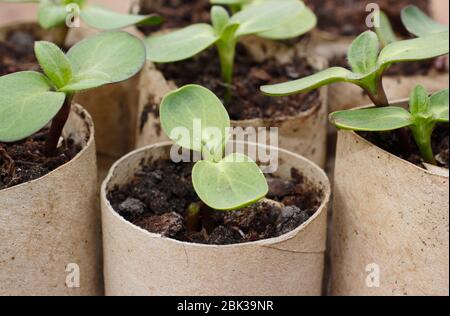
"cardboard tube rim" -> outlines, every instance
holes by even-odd
[[[369,148],[376,148],[378,152],[386,156],[388,156],[395,161],[402,164],[406,166],[408,165],[412,172],[418,172],[416,171],[422,172],[428,175],[437,177],[443,179],[449,179],[449,176],[440,175],[432,172],[426,169],[420,167],[393,154],[377,146],[356,133],[356,132],[348,130],[338,130],[338,134],[341,133],[347,133],[351,135],[360,142],[364,143]],[[403,107],[409,103],[409,99],[405,99],[401,100],[395,101],[390,104],[393,106],[399,106]],[[374,105],[367,105],[369,106],[358,107],[354,109],[361,109],[371,107]]]
[[[70,168],[72,164],[82,156],[91,147],[94,142],[95,136],[95,132],[93,122],[91,117],[89,113],[80,105],[76,103],[72,103],[71,115],[76,115],[80,117],[86,124],[87,131],[89,132],[89,138],[86,143],[77,155],[68,162],[64,164],[43,176],[39,178],[17,185],[12,187],[1,190],[0,191],[1,194],[9,192],[20,189],[25,186],[29,186],[37,182],[52,176],[54,173],[58,173],[61,169],[66,168]]]
[[[314,222],[326,210],[331,198],[331,184],[325,172],[316,164],[300,155],[294,153],[280,148],[275,149],[285,154],[290,155],[307,163],[317,172],[318,177],[322,178],[321,186],[323,187],[323,196],[321,205],[311,217],[304,223],[289,233],[277,237],[251,242],[229,245],[210,245],[193,243],[180,241],[170,238],[164,237],[159,234],[152,233],[128,221],[113,209],[107,197],[107,188],[110,181],[114,175],[115,170],[122,164],[126,162],[130,157],[152,149],[153,148],[164,147],[174,145],[170,140],[165,142],[161,142],[134,150],[116,161],[111,168],[101,186],[101,201],[112,215],[117,218],[126,225],[132,228],[140,231],[150,238],[154,238],[163,239],[168,242],[183,246],[191,246],[214,249],[221,249],[239,247],[244,247],[256,245],[269,247],[296,237],[299,233]],[[269,148],[272,146],[263,146]],[[326,251],[324,250],[319,252],[321,253]]]

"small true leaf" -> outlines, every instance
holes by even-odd
[[[148,37],[145,41],[147,48],[147,56],[150,61],[164,63],[179,61],[192,57],[214,44],[219,38],[212,26],[207,24],[196,24],[177,31],[162,35]]]
[[[51,81],[55,84],[57,88],[61,88],[70,82],[72,78],[72,68],[70,62],[64,53],[61,51],[59,47],[52,43],[43,41],[38,41],[40,42],[35,42],[35,54],[38,61],[40,65],[44,72]]]
[[[115,30],[125,28],[132,25],[156,25],[162,23],[162,18],[157,15],[133,15],[117,13],[106,9],[99,6],[87,6],[81,10],[81,19],[89,25],[95,28],[103,30]]]
[[[433,33],[438,33],[442,32],[449,31],[449,26],[441,24],[435,21],[429,17],[422,11],[418,7],[414,6],[409,6],[402,10],[401,16],[403,23],[409,32],[419,37],[426,36]]]
[[[422,86],[418,85],[411,93],[409,102],[410,106],[410,112],[414,115],[422,113],[425,114],[429,111],[431,103],[427,90]]]
[[[261,87],[261,91],[267,95],[276,96],[281,96],[299,93],[304,93],[329,84],[337,82],[354,82],[358,77],[348,70],[344,68],[340,67],[333,67],[304,78],[284,83],[277,84],[264,86]]]
[[[448,122],[449,120],[449,89],[439,91],[431,96],[431,103],[430,110],[433,115],[434,118],[439,122]]]
[[[223,7],[217,6],[213,6],[211,10],[211,19],[214,27],[216,31],[217,31],[219,35],[224,29],[228,23],[230,17],[228,13]]]
[[[397,41],[398,40],[395,34],[391,24],[388,17],[383,11],[379,10],[378,13],[379,22],[379,26],[375,27],[375,31],[383,47],[387,46],[389,44]]]
[[[398,129],[404,127],[410,126],[414,122],[412,115],[405,109],[398,107],[380,107],[376,108],[360,109],[334,112],[330,116],[331,121],[337,128],[359,131],[386,131]]]
[[[138,73],[145,63],[146,52],[143,43],[138,39],[132,35],[125,32],[105,32],[82,41],[71,48],[67,54],[67,57],[72,65],[73,75],[72,81],[67,85],[60,89],[60,91],[67,92],[77,91],[94,88],[105,84],[114,83],[126,80]]]
[[[203,202],[212,208],[218,210],[233,210],[245,207],[256,202],[265,196],[268,191],[268,186],[264,176],[258,166],[246,156],[239,154],[233,154],[226,157],[218,163],[206,161],[200,161],[196,163],[192,171],[192,179],[195,190],[198,195]]]
[[[63,105],[66,94],[52,91],[53,87],[45,76],[36,72],[20,72],[0,77],[0,142],[14,142],[25,138],[33,134],[41,129],[53,118]]]
[[[205,152],[205,145],[207,151],[212,154],[221,156],[221,151],[225,145],[229,135],[230,120],[227,112],[221,101],[217,97],[214,93],[203,87],[196,85],[187,85],[165,96],[160,106],[160,116],[164,132],[174,141],[182,147],[200,152]],[[201,124],[197,130],[193,127],[197,123]],[[189,134],[183,135],[184,130]],[[216,130],[216,134],[211,132]]]
[[[357,37],[353,42],[349,49],[348,54],[348,61],[353,71],[360,74],[367,74],[374,70],[377,64],[377,60],[380,47],[379,46],[379,40],[377,36],[374,32],[370,31],[366,31]]]

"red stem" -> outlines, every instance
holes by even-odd
[[[66,99],[62,107],[52,121],[48,137],[45,146],[45,153],[48,157],[55,156],[57,152],[57,146],[60,138],[62,134],[63,129],[68,119],[70,113],[73,96],[66,96]]]

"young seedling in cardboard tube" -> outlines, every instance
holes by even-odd
[[[67,22],[73,18],[78,17],[89,26],[101,30],[119,30],[134,25],[156,25],[162,23],[162,18],[154,14],[146,15],[136,15],[117,13],[109,10],[100,6],[91,5],[85,0],[0,0],[0,2],[23,3],[39,3],[38,14],[38,23],[45,29],[54,29],[58,30],[59,38],[55,39],[55,43],[60,46],[63,46],[69,29]]]
[[[380,107],[390,105],[384,89],[382,79],[384,73],[393,63],[425,60],[445,55],[449,53],[449,31],[428,35],[424,37],[413,39],[393,42],[387,45],[380,51],[380,41],[376,33],[370,31],[366,31],[356,38],[350,47],[348,53],[348,59],[351,71],[342,67],[333,67],[308,77],[303,78],[290,82],[266,86],[261,86],[261,91],[267,95],[276,96],[284,96],[299,93],[304,93],[332,83],[341,82],[345,82],[357,85],[365,91],[375,105]]]
[[[428,16],[421,10],[415,6],[408,6],[402,10],[401,14],[401,18],[403,23],[408,31],[412,34],[418,37],[423,37],[434,33],[449,32],[449,26],[447,25],[441,24],[435,21]]]
[[[256,202],[264,197],[268,191],[266,179],[256,163],[243,154],[235,153],[224,157],[224,150],[230,136],[230,121],[227,111],[217,96],[206,88],[196,85],[187,85],[165,96],[160,106],[160,116],[163,130],[175,143],[183,148],[202,153],[203,160],[198,161],[194,166],[192,172],[192,180],[195,191],[201,200],[212,209],[219,210],[234,210],[243,208]],[[192,214],[196,212],[196,206],[191,206],[188,211]]]
[[[49,157],[55,153],[65,124],[70,112],[72,99],[75,93],[109,84],[126,80],[135,75],[143,66],[145,62],[145,47],[139,39],[125,32],[106,32],[84,40],[73,46],[66,55],[53,43],[42,41],[35,43],[35,54],[44,74],[32,71],[19,72],[0,77],[0,142],[14,142],[27,138],[43,128],[51,121],[50,130],[46,145],[46,153]]]
[[[298,15],[286,20],[286,21],[279,26],[268,31],[259,33],[258,36],[269,39],[276,40],[281,40],[293,38],[300,36],[312,30],[317,24],[317,18],[312,10],[305,6],[303,10]],[[252,5],[257,5],[266,2],[273,1],[271,0],[210,0],[211,4],[218,5],[227,5],[234,14]],[[292,1],[290,0],[277,0],[280,1]],[[303,1],[298,1],[303,5],[304,5]]]
[[[212,25],[206,24],[195,24],[180,30],[163,35],[151,36],[145,40],[148,50],[148,59],[157,63],[166,63],[180,61],[193,57],[215,44],[219,53],[222,81],[229,86],[232,82],[236,46],[241,36],[252,35],[264,36],[297,17],[305,10],[305,5],[297,0],[276,1],[272,0],[249,6],[230,17],[226,9],[219,6],[212,7],[211,12]],[[289,38],[292,34],[286,33],[284,38]]]
[[[415,141],[425,162],[432,164],[436,164],[436,160],[432,150],[431,139],[432,134],[437,123],[449,123],[449,93],[448,89],[440,91],[429,97],[428,92],[420,85],[415,88],[411,94],[409,111],[401,107],[390,106],[379,108],[370,108],[339,111],[331,114],[330,119],[338,128],[347,130],[376,132],[396,130],[406,127],[410,128]]]

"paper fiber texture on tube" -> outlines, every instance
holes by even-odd
[[[97,175],[93,124],[89,114],[77,105],[73,105],[71,114],[63,132],[64,136],[72,138],[84,148],[69,162],[46,175],[38,179],[0,191],[0,295],[42,295],[46,296],[87,295],[101,295],[103,291],[101,268],[101,245],[100,218],[98,202]]]

